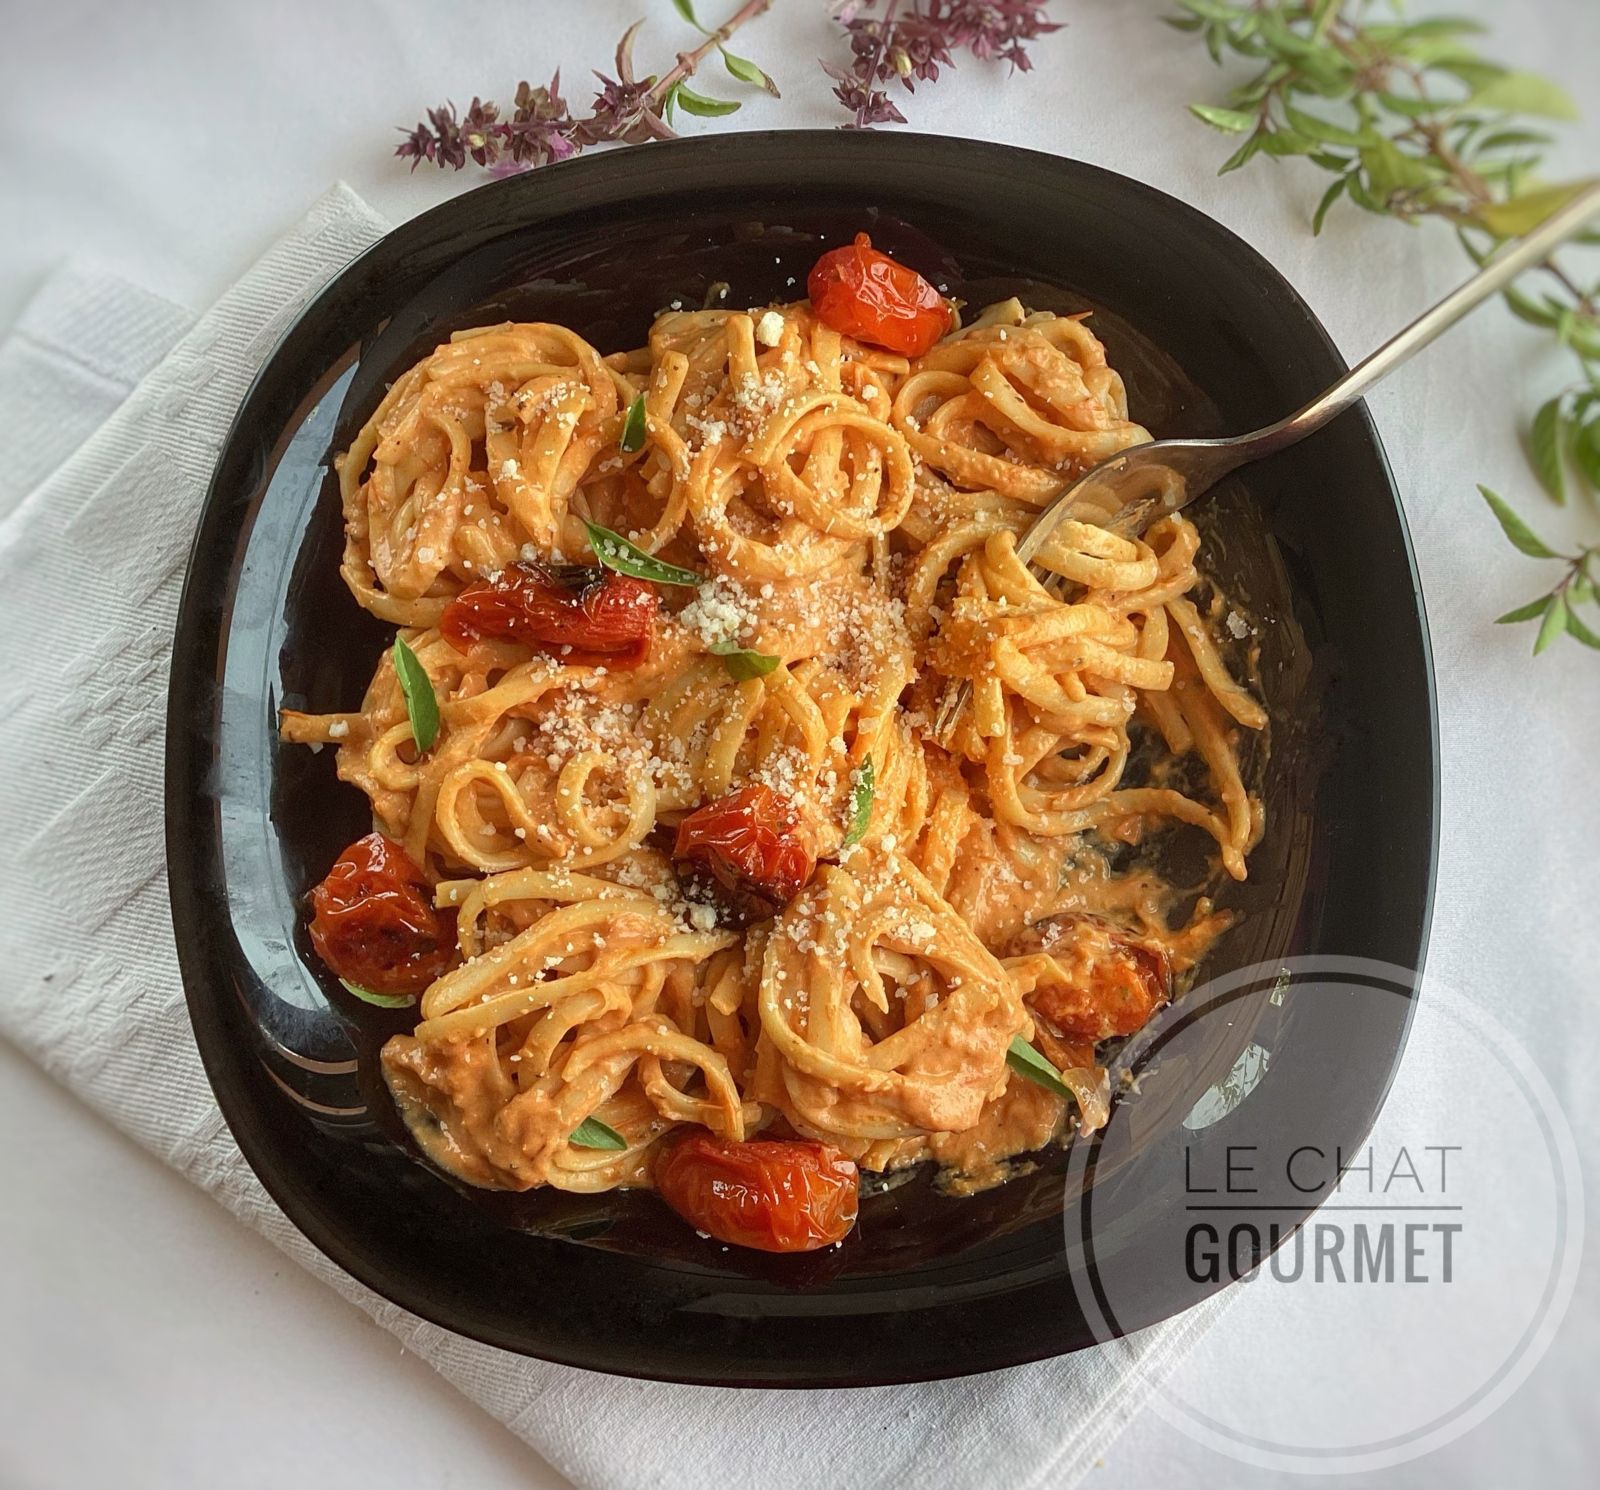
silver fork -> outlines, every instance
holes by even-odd
[[[1300,442],[1358,402],[1373,386],[1522,273],[1532,268],[1600,211],[1600,181],[1586,187],[1549,218],[1364,359],[1317,398],[1283,419],[1250,433],[1225,439],[1165,440],[1132,447],[1100,463],[1043,508],[1017,542],[1017,557],[1049,580],[1036,557],[1066,519],[1088,519],[1124,536],[1137,536],[1158,519],[1194,503],[1234,470]],[[935,737],[946,744],[971,693],[970,681],[961,680],[947,689],[934,724]]]

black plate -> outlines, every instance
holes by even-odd
[[[649,1195],[496,1197],[466,1192],[413,1160],[370,1073],[370,1049],[398,1023],[331,990],[306,959],[298,902],[345,842],[369,827],[363,799],[334,780],[331,754],[278,748],[273,721],[279,706],[352,707],[390,630],[359,611],[338,580],[339,508],[326,466],[399,371],[456,327],[510,317],[564,321],[605,351],[641,344],[654,311],[729,280],[736,304],[798,297],[817,251],[863,229],[974,304],[1015,292],[1048,309],[1092,307],[1140,418],[1159,435],[1246,431],[1294,408],[1345,369],[1328,336],[1289,285],[1254,250],[1196,211],[1143,185],[1086,165],[1006,147],[909,135],[788,132],[735,135],[608,153],[481,188],[400,227],[348,267],[302,312],[249,391],[217,464],[195,543],[176,640],[169,720],[168,847],[174,921],[195,1034],[222,1111],[260,1180],[315,1245],[381,1294],[434,1321],[502,1347],[594,1369],[695,1382],[818,1385],[922,1379],[1000,1367],[1090,1345],[1061,1222],[1084,1198],[1065,1190],[1060,1160],[974,1199],[944,1197],[925,1176],[866,1201],[859,1230],[842,1248],[800,1259],[728,1251],[697,1238]],[[1419,967],[1432,892],[1438,775],[1431,665],[1409,542],[1387,465],[1367,413],[1358,410],[1298,449],[1251,470],[1204,512],[1212,571],[1264,626],[1263,685],[1273,718],[1273,749],[1262,768],[1270,829],[1233,904],[1246,917],[1215,951],[1208,973],[1297,954],[1330,953]],[[1267,1120],[1294,1118],[1349,1149],[1364,1138],[1399,1060],[1410,999],[1353,1011],[1336,1000],[1271,1001],[1258,996],[1195,1058],[1167,1061],[1144,1085],[1138,1141],[1117,1159],[1109,1216],[1095,1222],[1101,1246],[1135,1246],[1138,1208],[1171,1203],[1189,1109],[1251,1039],[1272,1049],[1273,1075],[1245,1104]],[[1216,1289],[1162,1263],[1116,1313],[1119,1333],[1169,1317]]]

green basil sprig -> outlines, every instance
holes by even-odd
[[[437,698],[429,676],[412,650],[403,639],[396,637],[393,647],[394,666],[406,703],[414,741],[418,752],[425,752],[431,748],[437,737],[440,725],[440,713]]]
[[[851,810],[850,824],[841,844],[842,849],[851,847],[863,838],[869,826],[875,792],[875,767],[870,754],[855,774],[851,792],[850,806]]]
[[[641,393],[635,397],[625,416],[619,442],[620,449],[625,453],[635,453],[642,449],[645,442],[647,430],[645,395]]]
[[[1013,1037],[1006,1056],[1008,1066],[1025,1079],[1067,1100],[1075,1100],[1074,1093],[1063,1081],[1057,1069],[1019,1035]]]
[[[732,642],[721,642],[712,645],[709,650],[721,658],[728,673],[738,682],[771,674],[779,666],[781,659],[776,656],[741,647]]]
[[[592,1116],[585,1119],[569,1136],[569,1144],[580,1147],[604,1150],[624,1150],[628,1144],[621,1134],[597,1118]]]
[[[340,979],[341,984],[348,993],[362,1001],[380,1008],[393,1009],[406,1008],[416,1003],[416,995],[386,995],[367,990],[344,979]]]
[[[703,577],[694,571],[666,563],[640,549],[619,534],[596,523],[586,521],[585,525],[591,546],[598,562],[605,567],[622,574],[651,582],[688,588],[698,588],[703,582]]]

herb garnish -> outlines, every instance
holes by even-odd
[[[1068,1100],[1075,1100],[1074,1093],[1064,1082],[1056,1068],[1019,1035],[1013,1037],[1006,1055],[1007,1064],[1015,1072],[1027,1080]]]
[[[851,789],[849,826],[841,844],[841,848],[851,847],[863,838],[869,826],[875,793],[875,770],[873,760],[869,754],[854,775]]]
[[[1313,215],[1312,229],[1319,234],[1330,211],[1343,199],[1372,214],[1412,223],[1434,218],[1451,226],[1469,257],[1481,265],[1508,239],[1525,234],[1566,202],[1584,183],[1555,184],[1539,179],[1542,157],[1555,139],[1544,124],[1578,117],[1572,98],[1552,81],[1492,61],[1469,44],[1485,28],[1475,20],[1441,15],[1409,20],[1396,0],[1392,19],[1373,17],[1362,0],[1174,0],[1183,12],[1169,23],[1202,39],[1215,62],[1232,52],[1259,69],[1215,106],[1197,103],[1191,109],[1202,121],[1241,140],[1221,171],[1238,169],[1257,155],[1304,158],[1333,177]],[[1513,315],[1547,332],[1576,361],[1575,380],[1538,407],[1526,437],[1530,462],[1541,486],[1559,504],[1575,476],[1600,495],[1600,283],[1575,278],[1567,265],[1552,256],[1503,294]],[[1499,618],[1502,623],[1540,620],[1534,651],[1541,652],[1563,633],[1593,648],[1600,640],[1574,607],[1594,605],[1600,569],[1600,537],[1565,553],[1541,543],[1500,497],[1479,486],[1508,540],[1528,557],[1561,561],[1566,571],[1545,594]],[[1600,230],[1592,229],[1576,241],[1600,245]]]
[[[589,1116],[569,1135],[569,1143],[574,1146],[602,1150],[626,1150],[627,1142],[621,1134],[597,1118]]]
[[[732,642],[721,642],[710,645],[709,652],[721,658],[728,673],[737,681],[744,681],[770,674],[779,666],[781,659],[776,656],[741,647]]]
[[[367,990],[344,979],[340,979],[341,984],[347,992],[358,999],[375,1006],[390,1009],[395,1009],[408,1007],[416,1003],[416,995],[386,995]]]
[[[617,533],[596,523],[586,521],[585,525],[591,546],[598,562],[606,567],[624,575],[656,583],[688,588],[698,588],[703,582],[703,577],[694,571],[666,563],[645,552]]]
[[[635,397],[625,416],[619,441],[620,449],[625,453],[636,453],[644,447],[647,430],[645,395],[641,393]]]
[[[419,753],[428,751],[436,740],[440,725],[440,713],[436,695],[429,676],[412,650],[403,639],[397,636],[393,645],[394,667],[405,699],[414,742]]]

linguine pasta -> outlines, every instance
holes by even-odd
[[[641,349],[606,355],[560,325],[507,323],[458,333],[398,379],[337,464],[347,532],[342,575],[362,606],[398,627],[438,699],[438,738],[419,751],[403,683],[387,653],[356,709],[282,717],[286,740],[337,745],[339,775],[369,797],[376,828],[420,868],[438,912],[455,917],[448,969],[422,989],[415,1027],[383,1047],[383,1071],[420,1144],[441,1165],[478,1186],[589,1191],[648,1184],[662,1139],[687,1125],[733,1141],[772,1135],[822,1141],[873,1171],[931,1159],[974,1184],[1000,1177],[999,1161],[1104,1121],[1108,1097],[1096,1043],[1139,1027],[1227,924],[1226,916],[1135,863],[1128,847],[1164,825],[1206,835],[1222,874],[1240,879],[1263,818],[1237,764],[1240,733],[1264,728],[1265,711],[1227,667],[1197,589],[1197,530],[1175,515],[1137,538],[1070,521],[1042,555],[1043,581],[1015,557],[1028,519],[1092,464],[1149,435],[1129,418],[1123,386],[1083,317],[1028,312],[1015,300],[996,305],[913,360],[840,335],[803,301],[764,310],[662,313]],[[503,637],[453,638],[440,627],[453,600],[519,565],[595,564],[593,523],[700,581],[656,588],[659,607],[644,660],[621,666]],[[679,853],[677,830],[696,811],[759,787],[811,872],[791,895],[746,894]],[[1018,1075],[1019,1040],[1060,1072],[1076,1103]],[[965,679],[972,701],[943,741],[931,724],[946,690]]]

